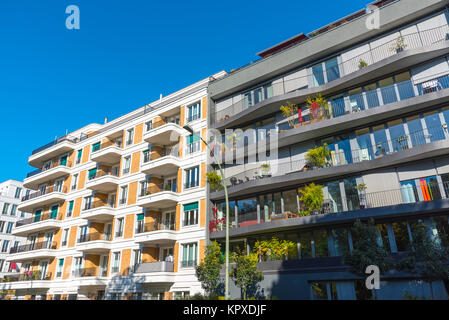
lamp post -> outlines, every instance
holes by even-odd
[[[226,211],[225,244],[225,299],[228,300],[229,298],[229,204],[227,188],[225,175],[219,161],[216,160],[215,154],[206,141],[199,135],[194,133],[193,129],[189,125],[185,125],[183,128],[187,131],[192,135],[198,136],[202,142],[203,142],[213,155],[214,159],[218,166],[222,180],[222,184],[224,188],[225,197]]]

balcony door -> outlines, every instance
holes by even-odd
[[[173,262],[173,248],[171,247],[167,247],[169,248],[161,248],[161,255],[160,260],[162,261]]]
[[[175,222],[175,212],[171,211],[169,212],[167,212],[163,213],[163,229],[166,230],[174,230]]]
[[[45,278],[47,273],[48,267],[48,261],[41,261],[39,264],[38,270],[40,271],[40,280],[46,279]]]
[[[49,232],[45,234],[45,245],[47,249],[51,249],[52,244],[53,240],[53,232]]]
[[[104,277],[107,276],[108,260],[108,255],[105,255],[101,257],[101,262],[100,266],[99,275],[100,276]]]
[[[62,192],[63,188],[63,186],[64,180],[62,179],[55,181],[55,189],[54,191],[58,192]]]

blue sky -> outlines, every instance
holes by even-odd
[[[203,1],[98,0],[44,1],[5,0],[0,3],[0,102],[3,113],[0,119],[3,135],[0,181],[11,179],[22,180],[32,168],[26,163],[31,151],[65,134],[93,122],[102,123],[106,116],[111,120],[159,98],[159,94],[167,95],[221,70],[229,71],[257,59],[256,53],[302,32],[307,33],[364,7],[370,0],[332,1],[327,0],[303,1],[284,0],[270,1]],[[81,15],[80,30],[67,30],[65,8],[70,4],[78,5]]]

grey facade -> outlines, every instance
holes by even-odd
[[[413,237],[411,226],[419,220],[425,221],[433,235],[445,243],[449,240],[449,156],[449,20],[448,1],[431,1],[398,0],[375,2],[379,9],[373,13],[368,12],[317,35],[309,34],[305,41],[284,49],[212,82],[209,87],[210,127],[222,132],[222,145],[227,144],[233,160],[224,162],[231,209],[230,223],[231,250],[239,247],[251,252],[256,241],[276,237],[297,242],[298,252],[287,261],[260,261],[265,278],[259,288],[259,294],[286,299],[367,299],[360,285],[364,280],[354,275],[342,262],[339,249],[343,245],[351,249],[353,245],[350,228],[356,219],[373,218],[381,231],[384,245],[393,256],[399,256],[408,251]],[[412,275],[395,272],[382,277],[381,289],[376,293],[378,299],[403,299],[406,292],[419,297],[430,297],[430,285]],[[325,200],[320,214],[303,216],[304,208],[300,200],[300,191],[310,183],[321,184]],[[324,168],[310,168],[306,157],[308,150],[325,144],[330,148],[331,158]],[[219,218],[224,216],[224,192],[209,190],[209,208],[217,206]],[[432,285],[434,298],[448,299],[449,283],[436,282]],[[260,147],[277,143],[277,157],[261,158]],[[286,118],[279,109],[288,102],[297,105],[301,111]],[[229,149],[227,129],[241,129],[245,132]],[[380,29],[368,29],[365,22],[377,12],[380,18]],[[326,103],[316,108],[308,107],[307,99],[319,96],[326,98]],[[224,241],[224,230],[217,228],[208,235],[210,240]],[[338,234],[345,234],[347,243],[337,243]],[[232,296],[239,297],[240,291],[232,284]],[[259,133],[261,129],[272,130],[270,135]],[[217,170],[212,160],[208,170]],[[366,185],[364,192],[357,189],[358,185]],[[218,148],[216,156],[226,149]],[[315,288],[322,290],[318,297]]]

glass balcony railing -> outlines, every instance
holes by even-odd
[[[246,94],[242,94],[242,99],[225,108],[218,110],[215,114],[215,122],[220,123],[241,112],[258,104],[263,100],[276,96],[282,95],[292,91],[288,89],[296,82],[304,82],[309,83],[309,87],[313,87],[334,81],[345,75],[347,75],[406,50],[414,49],[433,45],[441,43],[449,39],[449,25],[444,25],[439,27],[405,35],[387,42],[377,47],[372,48],[350,59],[334,65],[329,65],[328,70],[324,71],[323,68],[310,68],[308,75],[302,77],[290,78],[286,80],[283,78],[269,85],[269,94],[255,93],[250,97]],[[388,103],[394,98],[388,96],[393,95],[392,88],[382,89],[382,94],[386,96],[383,105]],[[368,103],[375,106],[378,102],[374,96],[372,100],[368,99]],[[411,92],[404,88],[402,98],[405,99]],[[342,108],[337,108],[335,114],[342,112]],[[315,79],[312,84],[308,79]],[[325,74],[328,81],[325,81]]]

